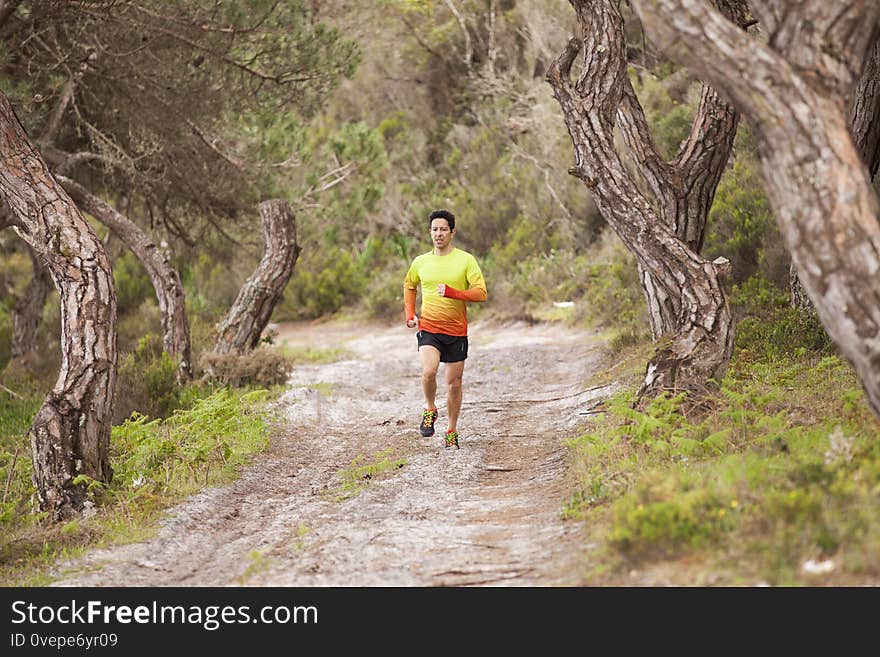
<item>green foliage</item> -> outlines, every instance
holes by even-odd
[[[706,258],[713,259],[721,255],[731,261],[732,279],[735,284],[741,284],[754,275],[759,273],[779,286],[787,282],[787,267],[789,260],[782,247],[775,219],[763,189],[763,184],[757,160],[744,156],[736,158],[732,166],[726,169],[719,183],[709,217],[704,252]]]
[[[261,198],[264,169],[258,147],[235,130],[238,116],[253,111],[295,112],[307,118],[320,110],[339,81],[353,73],[360,58],[357,44],[320,19],[313,5],[302,0],[271,4],[260,0],[226,0],[212,4],[147,0],[135,6],[116,4],[113,11],[98,11],[73,3],[24,2],[9,20],[6,46],[11,53],[2,76],[13,87],[27,85],[26,101],[20,104],[23,123],[31,134],[40,134],[68,76],[59,73],[58,60],[89,62],[89,73],[77,79],[77,112],[71,112],[53,144],[71,152],[84,150],[103,154],[100,175],[90,176],[106,185],[111,194],[131,194],[132,207],[143,204],[159,211],[151,216],[172,225],[183,219],[193,233],[203,219],[231,219]],[[55,32],[59,48],[50,52],[33,44],[43,29]],[[149,44],[150,57],[128,46],[133,43]],[[39,8],[39,28],[27,15]],[[113,57],[96,57],[95,52],[115,52]],[[91,34],[88,44],[78,36]]]
[[[723,381],[718,397],[693,405],[683,396],[662,396],[641,409],[633,409],[631,395],[622,392],[609,401],[606,414],[594,422],[587,432],[569,440],[575,483],[562,513],[566,518],[584,518],[603,542],[590,582],[613,583],[638,561],[647,563],[688,559],[687,582],[693,584],[708,570],[723,583],[745,576],[777,584],[813,582],[799,567],[808,558],[833,558],[843,582],[850,573],[880,572],[876,549],[880,536],[876,481],[880,460],[875,438],[880,428],[850,367],[836,356],[795,355],[782,359],[749,360],[746,367],[739,352]]]
[[[295,271],[285,290],[284,298],[276,310],[275,318],[280,321],[295,319],[312,319],[335,312],[347,304],[356,302],[364,292],[367,278],[356,257],[346,250],[338,247],[318,251],[304,252],[297,264]]]
[[[227,478],[254,453],[262,450],[269,444],[264,402],[270,397],[266,390],[235,392],[227,388],[222,388],[209,396],[197,400],[190,410],[179,410],[163,420],[136,414],[112,430],[111,457],[115,472],[109,494],[130,501],[144,495],[163,495],[184,493],[210,482]]]
[[[0,501],[0,526],[5,528],[27,511],[30,499],[34,493],[33,483],[31,479],[32,467],[26,434],[36,413],[43,401],[43,395],[34,393],[19,397],[14,397],[0,390],[0,485],[2,489]]]
[[[191,305],[196,313],[204,313],[217,317],[222,316],[234,302],[248,274],[242,270],[249,265],[251,272],[258,262],[257,256],[238,258],[238,266],[234,267],[223,257],[212,257],[207,253],[200,253],[192,269],[187,292],[188,307]],[[232,253],[225,254],[232,260]]]
[[[135,351],[126,354],[119,358],[114,409],[114,423],[119,423],[136,411],[144,415],[155,417],[164,417],[180,406],[181,389],[176,380],[177,362],[164,351],[161,337],[150,333],[140,340]]]
[[[117,300],[117,311],[121,316],[139,307],[144,301],[155,297],[155,290],[146,271],[134,255],[129,251],[125,251],[113,264],[114,283]]]
[[[341,485],[336,497],[336,501],[342,501],[353,497],[360,493],[370,482],[378,477],[402,468],[407,464],[406,458],[394,458],[393,449],[389,448],[375,454],[372,461],[364,463],[366,457],[362,455],[355,458],[352,462],[350,468],[339,471],[338,476],[341,481]]]
[[[690,488],[691,483],[679,481],[673,476],[669,478],[661,478],[656,482],[644,481],[614,508],[614,522],[608,539],[611,546],[631,556],[652,556],[673,555],[682,551],[698,549],[718,540],[731,525],[727,512],[730,504],[719,498],[714,490],[705,488]]]
[[[188,409],[179,409],[166,419],[152,419],[136,412],[121,425],[114,426],[111,433],[110,456],[115,475],[109,486],[81,475],[76,481],[88,486],[96,515],[62,525],[40,525],[46,518],[46,513],[34,513],[32,507],[35,494],[31,477],[32,465],[25,432],[42,400],[38,395],[21,400],[0,398],[0,480],[4,481],[0,512],[0,584],[21,586],[23,582],[45,584],[46,577],[35,577],[34,572],[96,543],[145,538],[144,529],[160,511],[204,486],[228,481],[255,453],[264,449],[268,443],[270,413],[267,404],[275,395],[265,390],[234,391],[224,388],[212,393],[190,385],[181,395]]]
[[[740,285],[734,285],[731,294],[731,304],[740,318],[737,324],[735,338],[735,349],[742,354],[741,361],[746,362],[752,359],[774,359],[809,353],[828,354],[834,352],[834,346],[813,309],[791,307],[787,293],[776,288],[762,277],[754,276]]]

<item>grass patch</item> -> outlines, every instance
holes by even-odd
[[[844,585],[878,581],[880,573],[880,425],[871,412],[851,367],[836,356],[799,354],[786,358],[756,359],[754,354],[741,351],[730,367],[717,396],[698,415],[682,396],[658,398],[642,411],[631,408],[631,394],[617,394],[584,433],[568,440],[572,474],[569,498],[561,511],[565,518],[586,522],[599,549],[590,551],[591,570],[583,575],[587,584],[596,585],[629,583],[629,571],[661,570],[672,584],[685,585],[704,581],[732,585],[766,582],[772,585]],[[810,561],[833,561],[832,571],[816,574],[804,566]]]
[[[258,550],[253,550],[248,556],[248,564],[245,570],[239,580],[240,585],[246,583],[252,576],[268,570],[274,563],[272,559]]]
[[[390,448],[376,453],[370,462],[365,462],[368,458],[362,455],[354,459],[349,468],[339,471],[338,475],[341,482],[340,486],[335,492],[334,500],[340,502],[355,497],[373,481],[393,473],[397,470],[403,468],[407,462],[405,457],[395,458],[394,450]]]
[[[325,348],[319,348],[299,346],[292,346],[285,342],[281,344],[279,348],[282,354],[289,359],[295,364],[327,364],[349,359],[353,357],[351,352],[341,347]]]
[[[279,394],[278,390],[234,390],[223,388],[194,401],[190,409],[176,411],[166,419],[152,419],[136,413],[122,424],[112,428],[111,439],[111,462],[115,474],[109,486],[95,482],[84,517],[69,523],[45,524],[45,514],[33,512],[34,489],[30,479],[31,461],[24,434],[30,419],[20,432],[4,434],[0,469],[6,476],[8,493],[0,523],[3,530],[0,540],[0,586],[44,585],[54,578],[47,572],[52,564],[78,555],[89,548],[145,539],[153,533],[155,522],[164,510],[205,486],[226,483],[235,477],[240,467],[268,445],[270,415],[268,402]],[[13,446],[19,451],[14,468],[12,464]],[[23,409],[18,415],[23,418],[26,414]]]

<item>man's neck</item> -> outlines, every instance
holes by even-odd
[[[434,249],[434,255],[439,256],[444,256],[450,254],[454,249],[454,245],[450,244],[442,249],[435,246]]]

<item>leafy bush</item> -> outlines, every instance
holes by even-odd
[[[618,346],[624,346],[635,342],[649,334],[649,327],[645,300],[639,282],[635,258],[623,245],[610,229],[606,229],[594,248],[581,275],[584,279],[583,296],[583,317],[592,324],[613,329],[619,333]]]
[[[278,306],[273,317],[278,321],[297,319],[312,319],[335,312],[348,304],[358,301],[366,286],[367,274],[360,265],[359,261],[347,250],[338,247],[303,253],[285,290],[283,300]]]
[[[144,336],[150,333],[159,334],[162,329],[161,314],[156,297],[152,296],[144,300],[138,305],[131,308],[126,312],[118,314],[117,329],[117,347],[120,354],[136,350],[139,343]]]
[[[165,492],[169,487],[186,489],[205,480],[213,466],[215,474],[241,464],[254,452],[261,450],[268,444],[268,429],[259,402],[267,398],[267,391],[259,390],[238,394],[224,387],[207,397],[197,400],[190,410],[179,410],[164,420],[152,420],[138,413],[112,430],[111,457],[115,472],[110,491],[117,495],[135,496],[148,492],[156,493]]]
[[[129,352],[119,359],[113,419],[115,425],[132,415],[136,411],[149,417],[164,417],[180,406],[180,388],[176,380],[177,362],[163,350],[162,339],[155,334],[149,333],[140,340],[134,352]]]
[[[756,160],[743,156],[737,158],[731,167],[727,168],[721,178],[709,216],[704,254],[710,260],[722,256],[730,260],[732,268],[732,281],[738,285],[758,273],[771,280],[777,285],[784,285],[787,280],[787,267],[789,259],[783,248],[775,219],[763,188],[763,180]]]
[[[632,493],[615,506],[613,526],[608,539],[612,546],[632,556],[657,556],[700,548],[720,538],[729,526],[729,520],[726,516],[731,502],[720,498],[711,488],[689,489],[689,484],[679,481],[660,478],[655,481],[644,482]]]
[[[796,308],[790,305],[787,292],[781,291],[761,276],[753,276],[742,284],[733,286],[730,300],[735,312],[740,318],[736,326],[735,341],[735,350],[742,353],[742,359],[756,358],[763,359],[785,358],[795,354],[813,353],[818,354],[829,354],[834,352],[835,348],[813,308]]]
[[[43,401],[43,395],[36,393],[18,397],[13,397],[7,393],[0,391],[0,481],[5,483],[0,501],[0,526],[13,521],[27,511],[34,492],[33,482],[31,478],[32,466],[26,434],[36,413]]]

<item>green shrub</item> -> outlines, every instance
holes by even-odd
[[[297,263],[293,274],[285,289],[284,297],[276,309],[273,317],[277,322],[298,319],[312,319],[336,312],[346,305],[358,301],[364,291],[370,275],[362,269],[359,261],[348,251],[338,247],[304,253]]]
[[[170,488],[185,491],[192,486],[206,481],[209,473],[219,474],[245,462],[251,454],[264,448],[268,443],[268,428],[260,402],[268,397],[265,390],[238,393],[222,388],[209,396],[197,400],[191,409],[177,411],[164,420],[155,420],[136,414],[112,430],[111,456],[115,472],[110,491],[112,495],[132,498],[148,492],[163,493]]]
[[[581,274],[584,280],[583,295],[583,316],[590,324],[617,330],[621,336],[619,343],[622,346],[634,343],[650,334],[646,304],[639,282],[635,258],[623,245],[610,229],[606,230],[594,248],[593,254]]]
[[[122,356],[119,360],[113,418],[115,425],[132,415],[135,411],[150,417],[164,417],[180,406],[180,388],[176,380],[177,364],[163,349],[162,338],[150,332],[140,340],[136,349]]]
[[[138,259],[130,251],[126,251],[113,262],[113,273],[117,299],[117,310],[120,315],[124,315],[137,308],[147,299],[155,298],[155,290],[147,273]]]
[[[820,321],[814,309],[791,307],[787,292],[778,289],[766,279],[760,276],[753,276],[740,285],[733,285],[730,300],[734,311],[740,317],[735,330],[735,350],[748,358],[770,359],[783,358],[802,353],[829,354],[834,352],[835,348]]]
[[[125,314],[119,313],[117,324],[117,347],[120,354],[136,350],[139,343],[143,337],[149,333],[159,334],[162,330],[161,313],[155,296],[143,300],[139,305],[130,308]]]
[[[666,493],[653,490],[650,484],[646,484],[615,506],[613,524],[609,537],[610,544],[623,552],[633,556],[658,556],[666,554],[676,554],[703,547],[720,538],[729,522],[727,517],[729,504],[720,499],[709,489],[689,490],[679,482],[675,481],[675,496],[668,499],[657,499],[656,495]]]

